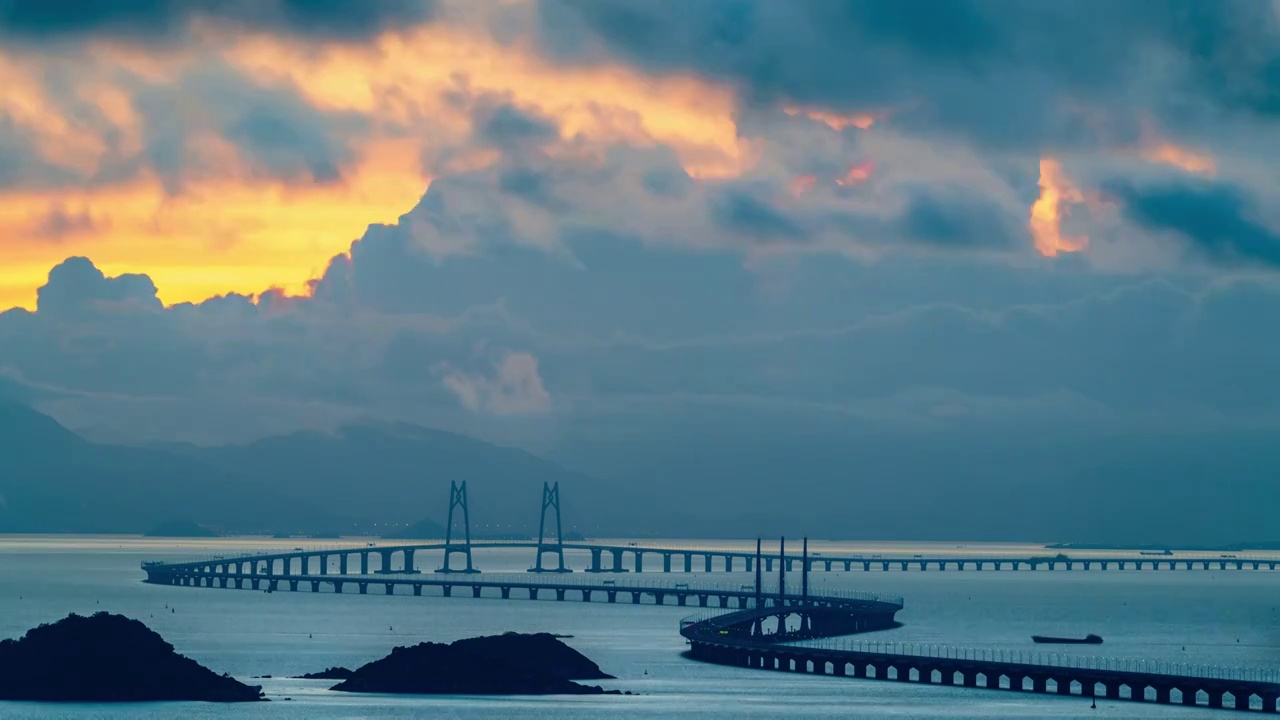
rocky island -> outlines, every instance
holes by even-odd
[[[529,634],[507,633],[503,635],[458,640],[450,644],[424,643],[410,647],[397,647],[386,657],[358,668],[345,680],[332,688],[337,691],[354,692],[420,694],[480,694],[489,695],[512,694],[622,694],[617,691],[606,691],[600,687],[580,684],[573,680],[613,679],[593,662],[549,633]]]
[[[220,675],[175,652],[173,646],[141,622],[123,616],[102,612],[86,617],[73,614],[61,620],[29,630],[21,639],[0,641],[0,700],[87,702],[188,701],[235,702],[263,700],[260,687],[246,685],[226,675]]]

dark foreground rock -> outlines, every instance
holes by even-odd
[[[314,673],[310,673],[299,676],[293,679],[328,680],[344,680],[350,678],[355,672],[344,667],[333,667],[322,671]]]
[[[360,667],[349,678],[331,689],[351,692],[423,694],[530,694],[621,694],[617,691],[606,691],[597,686],[585,686],[572,681],[580,679],[611,679],[596,664],[549,634],[544,633],[529,635],[508,633],[504,635],[459,640],[451,644],[424,643],[411,647],[396,647],[388,657]]]
[[[236,702],[261,700],[261,689],[216,673],[179,654],[163,638],[142,623],[122,616],[101,612],[87,618],[73,614],[60,621],[30,630],[21,639],[0,641],[0,700],[91,702],[186,701]]]

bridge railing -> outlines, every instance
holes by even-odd
[[[1029,665],[1035,666],[1197,678],[1205,679],[1268,683],[1280,683],[1280,671],[1263,668],[1245,668],[1206,664],[1182,663],[1147,659],[1073,655],[1064,653],[1040,652],[994,648],[978,648],[948,645],[906,642],[854,640],[838,638],[823,638],[787,643],[791,645],[838,651],[909,657],[920,657]]]

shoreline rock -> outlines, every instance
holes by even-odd
[[[459,640],[450,644],[423,643],[410,647],[395,647],[388,656],[360,667],[349,678],[330,689],[343,692],[480,695],[623,694],[617,690],[607,691],[600,687],[580,684],[573,680],[611,679],[595,663],[548,633],[531,634],[508,634]]]
[[[63,702],[122,702],[167,701],[248,702],[264,700],[260,686],[248,686],[225,674],[221,675],[180,654],[158,634],[139,621],[104,611],[87,617],[74,614],[56,622],[29,630],[21,639],[0,641],[0,700]]]

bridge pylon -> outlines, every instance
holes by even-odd
[[[451,481],[450,496],[450,502],[446,532],[443,566],[434,572],[440,573],[477,573],[481,572],[473,565],[466,480],[459,484],[455,481]],[[455,522],[455,513],[459,509],[461,513],[463,537],[463,542],[457,544],[453,539],[453,533]],[[466,565],[465,569],[450,568],[450,559],[453,554],[461,554],[465,556]]]
[[[558,482],[551,484],[544,482],[542,496],[540,525],[535,567],[530,568],[528,572],[539,573],[547,572],[566,573],[573,571],[565,565],[563,545],[563,537],[559,487]],[[554,510],[555,526],[556,524],[554,543],[547,541],[546,530],[548,510]],[[558,561],[558,567],[544,567],[543,556],[548,553],[555,555]]]

